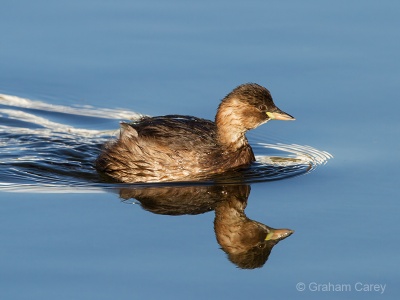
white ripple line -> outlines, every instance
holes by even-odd
[[[63,113],[77,115],[95,117],[99,117],[109,119],[139,119],[142,115],[135,112],[130,111],[126,110],[112,109],[103,108],[101,109],[90,106],[89,105],[77,107],[71,107],[67,106],[50,104],[40,101],[35,101],[10,95],[0,94],[0,104],[16,107],[24,108],[37,109],[46,111]]]
[[[279,144],[258,143],[263,147],[275,149],[295,154],[302,159],[306,161],[310,161],[311,160],[314,164],[318,165],[322,165],[326,164],[329,159],[333,158],[333,155],[325,151],[321,151],[317,149],[307,145],[288,144],[284,144],[278,143]]]
[[[54,132],[54,131],[63,132],[73,133],[82,135],[87,136],[91,136],[98,135],[105,132],[98,130],[82,129],[60,123],[54,122],[44,118],[28,113],[16,110],[10,109],[0,109],[0,114],[6,114],[8,118],[16,120],[23,121],[39,125]],[[29,131],[32,133],[42,133],[46,131],[42,129],[30,129],[24,128],[24,132]],[[7,130],[7,132],[13,132],[12,128],[7,126],[1,126],[0,124],[0,129]],[[21,133],[21,128],[18,128],[18,132]]]

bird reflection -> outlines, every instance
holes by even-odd
[[[229,260],[240,268],[247,269],[252,269],[262,267],[268,259],[272,249],[278,242],[291,235],[293,231],[289,229],[275,229],[256,221],[250,219],[245,215],[245,210],[250,192],[250,185],[244,185],[180,186],[172,186],[137,188],[120,188],[119,193],[121,198],[127,200],[133,198],[139,201],[141,205],[144,209],[153,213],[167,215],[191,215],[200,214],[214,210],[215,212],[214,227],[217,241],[223,250],[227,255]]]

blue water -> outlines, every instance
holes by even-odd
[[[0,294],[2,299],[199,299],[288,298],[307,299],[396,299],[400,296],[398,264],[400,239],[396,233],[400,195],[398,174],[400,142],[398,87],[400,82],[400,18],[400,4],[396,1],[275,2],[271,1],[205,1],[194,3],[179,1],[70,1],[63,3],[21,0],[3,3],[0,24],[0,94],[0,121]],[[126,194],[120,186],[109,186],[100,182],[91,165],[103,142],[118,132],[118,121],[138,115],[186,114],[213,119],[219,102],[235,85],[254,81],[270,89],[276,105],[297,118],[295,122],[270,122],[251,132],[249,138],[259,156],[303,159],[285,167],[274,165],[275,174],[256,168],[254,173],[263,180],[247,180],[251,188],[245,212],[248,218],[275,228],[290,228],[296,232],[275,246],[263,267],[245,271],[230,262],[218,243],[214,230],[214,201],[200,207],[187,206],[190,214],[170,215],[157,213]],[[199,195],[211,185],[207,183],[198,186]],[[28,100],[29,107],[21,107],[20,98]],[[3,101],[10,95],[16,97],[12,103]],[[229,184],[237,184],[237,178],[229,178]],[[305,165],[312,163],[312,172]]]

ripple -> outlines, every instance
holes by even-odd
[[[331,154],[325,151],[322,151],[307,145],[287,144],[279,143],[275,144],[261,143],[257,144],[268,149],[272,149],[282,151],[282,153],[287,153],[285,154],[289,156],[286,158],[292,158],[294,161],[303,163],[310,164],[310,171],[315,169],[318,166],[325,165],[329,159],[334,158]],[[281,161],[278,159],[282,157],[276,157],[271,163],[284,163],[288,161],[286,160]],[[289,159],[289,165],[291,162]]]
[[[110,184],[102,182],[93,166],[93,162],[99,153],[103,143],[114,136],[117,131],[115,127],[120,120],[131,120],[140,117],[138,113],[124,110],[95,108],[91,107],[72,107],[48,104],[43,102],[30,100],[7,95],[0,95],[0,190],[6,191],[23,192],[91,192],[109,191],[122,186],[132,186],[136,187],[165,185],[222,184],[252,183],[278,180],[306,174],[325,164],[332,157],[329,153],[307,146],[279,143],[272,144],[259,141],[252,146],[256,156],[256,162],[246,169],[229,172],[194,182],[158,184]],[[105,123],[109,127],[103,129]]]
[[[95,108],[88,105],[71,107],[71,106],[56,105],[50,104],[40,101],[36,101],[15,96],[10,95],[0,94],[0,104],[16,108],[23,109],[32,109],[38,112],[48,112],[68,114],[76,116],[82,116],[95,117],[109,119],[128,119],[137,118],[142,115],[135,112],[125,110],[102,108]]]

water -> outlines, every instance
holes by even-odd
[[[199,3],[148,1],[70,1],[61,4],[43,0],[4,3],[2,9],[7,12],[0,21],[0,94],[0,198],[1,204],[0,293],[4,299],[64,299],[211,298],[305,298],[397,299],[400,293],[397,282],[399,239],[395,233],[399,208],[398,169],[399,131],[397,91],[399,82],[399,4],[395,1],[380,3],[365,1],[322,3],[316,1],[275,3],[268,1]],[[270,89],[277,105],[295,117],[295,122],[270,122],[248,134],[259,162],[243,173],[205,182],[168,185],[114,185],[101,182],[91,164],[104,142],[117,133],[119,121],[145,115],[186,114],[212,119],[219,101],[235,86],[245,82],[257,82]],[[263,267],[245,270],[230,260],[218,241],[220,233],[214,229],[215,209],[225,202],[248,207],[235,210],[246,215],[250,223],[259,222],[273,228],[291,228],[295,233],[276,244]]]

